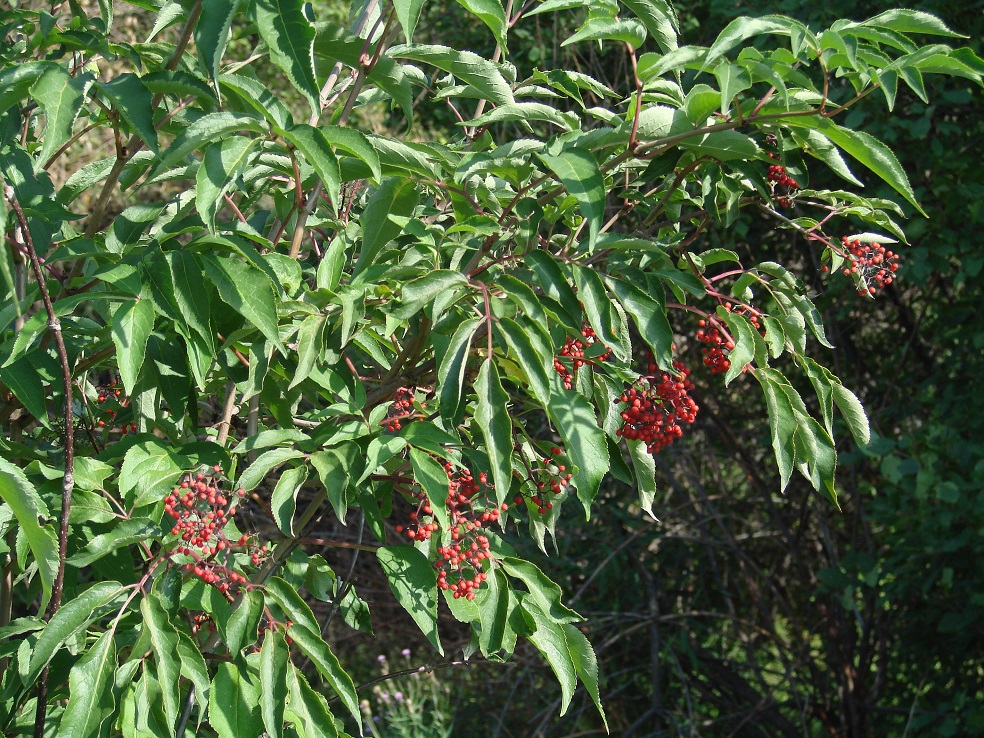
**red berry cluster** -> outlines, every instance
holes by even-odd
[[[878,289],[882,289],[893,282],[895,273],[898,268],[898,254],[877,243],[864,243],[857,239],[852,240],[845,236],[840,239],[844,246],[848,249],[851,265],[843,269],[844,275],[857,275],[860,281],[859,294],[875,294]]]
[[[767,174],[767,180],[784,188],[788,191],[799,189],[800,186],[796,180],[792,178],[785,166],[778,164],[773,164],[768,167]],[[789,196],[781,196],[777,198],[777,203],[783,207],[788,207],[791,203]],[[769,158],[776,158],[776,154],[768,153]]]
[[[204,628],[211,632],[215,631],[216,627],[210,615],[206,613],[201,613],[193,617],[191,628],[192,633],[196,634]]]
[[[114,385],[102,388],[99,392],[97,399],[100,406],[99,411],[100,416],[95,423],[99,427],[114,427],[118,409],[122,409],[128,407],[130,403],[123,390]],[[135,423],[125,424],[119,429],[122,435],[136,431],[137,427]]]
[[[687,392],[695,387],[687,378],[689,371],[681,362],[673,362],[673,367],[678,373],[678,377],[665,372],[660,374],[658,382],[647,381],[645,386],[629,388],[616,402],[625,403],[625,409],[620,413],[624,425],[616,432],[619,436],[631,440],[645,441],[648,453],[658,453],[684,434],[681,423],[693,423],[699,408]]]
[[[555,446],[550,449],[551,457],[545,456],[539,465],[528,466],[529,475],[528,480],[537,490],[527,498],[536,508],[536,512],[542,516],[554,507],[546,493],[560,495],[571,482],[572,474],[566,471],[567,467],[562,457],[563,451]],[[524,503],[524,494],[518,494],[513,501],[518,507]]]
[[[602,362],[608,359],[612,352],[605,346],[602,352],[592,356],[584,350],[598,342],[597,336],[591,327],[586,322],[581,329],[582,338],[578,339],[568,337],[564,345],[554,359],[554,368],[561,376],[565,389],[573,389],[574,376],[579,368],[588,362]],[[563,359],[571,359],[571,368],[569,369]]]
[[[438,546],[438,558],[435,565],[438,570],[438,586],[445,590],[451,590],[455,598],[475,599],[474,592],[488,576],[482,569],[482,562],[490,557],[488,538],[481,533],[482,526],[498,520],[500,512],[491,494],[493,489],[484,473],[477,478],[466,468],[456,468],[449,462],[443,466],[448,477],[448,494],[445,502],[449,517],[450,546]],[[433,511],[427,496],[422,490],[413,493],[419,502],[417,510],[409,515],[412,522],[405,530],[410,540],[427,541],[441,528],[433,519]],[[396,526],[397,534],[404,531],[404,526]]]
[[[398,432],[402,427],[402,422],[413,418],[414,389],[407,387],[400,387],[396,392],[393,401],[383,422],[385,429],[391,432]]]
[[[165,512],[176,521],[170,533],[180,536],[182,543],[174,549],[173,554],[189,556],[194,560],[184,565],[186,572],[215,587],[229,598],[247,582],[247,578],[233,568],[232,553],[235,548],[250,550],[250,560],[256,567],[267,552],[267,546],[250,548],[250,538],[245,534],[235,540],[228,539],[224,531],[234,512],[233,507],[235,498],[245,496],[245,490],[241,489],[234,494],[222,489],[221,467],[216,466],[204,473],[187,474],[180,484],[164,500]]]
[[[710,369],[711,374],[719,374],[727,372],[732,365],[725,352],[734,348],[734,343],[726,338],[717,325],[702,319],[698,322],[699,328],[696,337],[698,341],[707,345],[706,347],[701,349],[704,365]]]

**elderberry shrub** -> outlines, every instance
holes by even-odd
[[[626,405],[620,414],[624,425],[616,431],[617,435],[628,440],[645,441],[648,453],[658,453],[683,435],[682,423],[691,424],[696,418],[698,406],[688,393],[695,387],[687,378],[690,371],[682,362],[674,361],[673,366],[677,373],[677,377],[664,371],[654,378],[641,380],[639,386],[632,386],[615,401]]]

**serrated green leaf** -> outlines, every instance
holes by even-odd
[[[772,444],[780,473],[780,489],[785,490],[791,475],[795,457],[794,437],[796,432],[796,415],[786,395],[777,385],[770,371],[760,369],[754,373],[764,392],[769,417],[772,439]]]
[[[116,655],[116,633],[111,629],[103,633],[96,642],[72,668],[69,674],[69,700],[58,726],[57,735],[67,738],[88,738],[97,734],[103,718],[114,711],[115,699],[111,688],[117,664]]]
[[[42,611],[46,607],[57,571],[59,562],[58,545],[53,532],[49,527],[39,524],[39,517],[45,506],[37,491],[20,469],[4,459],[0,458],[0,498],[11,508],[19,527],[23,532],[37,564],[43,592],[42,601]],[[41,645],[40,639],[33,653],[37,654]],[[51,653],[44,657],[46,663]],[[50,623],[46,631],[51,627]]]
[[[229,37],[233,19],[239,12],[243,0],[210,0],[207,11],[202,14],[194,29],[195,43],[201,63],[209,77],[214,81],[218,81],[221,62]]]
[[[88,625],[117,607],[126,591],[118,582],[101,582],[94,585],[75,598],[65,603],[46,625],[34,646],[23,683],[27,686],[31,685],[43,669],[65,642],[84,630]]]
[[[464,392],[465,373],[471,341],[482,319],[472,318],[461,323],[455,331],[438,367],[438,379],[437,388],[440,412],[445,419],[457,419],[460,415]]]
[[[501,559],[502,566],[509,575],[518,579],[524,583],[533,599],[538,605],[541,611],[555,623],[571,623],[583,620],[577,613],[562,604],[562,591],[560,587],[546,576],[535,564],[515,557],[506,556]]]
[[[315,73],[314,58],[315,28],[307,13],[306,3],[302,0],[252,0],[252,12],[260,35],[269,48],[271,60],[284,71],[293,86],[307,98],[313,111],[320,112],[320,90]]]
[[[561,390],[551,394],[547,410],[554,426],[562,437],[567,452],[574,465],[573,480],[578,497],[585,509],[586,518],[590,518],[590,506],[600,487],[601,482],[609,468],[608,448],[604,433],[598,424],[592,405],[578,392]]]
[[[219,77],[220,89],[224,89],[227,95],[231,92],[243,102],[254,110],[267,121],[273,125],[275,133],[283,133],[293,126],[293,118],[288,108],[275,94],[262,83],[252,78],[234,74],[224,74]]]
[[[668,369],[672,360],[672,352],[673,334],[667,318],[664,304],[666,299],[662,294],[645,291],[628,281],[618,279],[608,281],[625,311],[631,316],[643,338],[652,350],[657,364],[664,369]]]
[[[291,664],[287,667],[286,672],[290,698],[288,709],[297,719],[296,727],[301,729],[303,738],[336,738],[338,734],[334,723],[334,719],[329,710],[326,700],[310,686],[302,673]]]
[[[323,678],[335,692],[355,719],[360,721],[360,714],[357,695],[354,683],[348,673],[344,671],[329,647],[318,633],[317,629],[313,631],[301,624],[294,624],[288,630],[288,634],[301,651],[309,658]]]
[[[118,522],[108,531],[90,539],[80,551],[67,560],[70,565],[80,568],[88,566],[103,557],[117,550],[148,539],[159,539],[162,534],[162,529],[158,524],[146,518],[130,518]]]
[[[403,232],[403,223],[391,218],[404,219],[412,215],[417,204],[418,194],[414,184],[411,180],[398,177],[390,177],[385,179],[368,200],[361,219],[363,227],[362,245],[359,258],[353,270],[353,277],[374,263],[376,258],[383,247]]]
[[[832,388],[833,394],[833,401],[838,408],[858,446],[866,446],[871,441],[868,418],[862,405],[855,394],[841,384],[835,383]]]
[[[115,109],[152,152],[158,153],[158,140],[154,117],[155,108],[152,94],[144,85],[139,77],[128,72],[116,76],[109,82],[96,82],[97,86],[112,102]]]
[[[400,304],[390,312],[394,317],[404,321],[420,312],[424,307],[438,296],[454,291],[468,284],[468,280],[460,271],[448,270],[436,270],[427,273],[408,282],[403,286]]]
[[[181,668],[178,652],[179,637],[177,631],[168,618],[167,613],[157,598],[152,595],[144,598],[140,605],[143,621],[149,632],[151,645],[157,666],[157,677],[162,689],[164,708],[169,729],[173,730],[178,719],[180,706],[179,681]]]
[[[478,18],[490,28],[497,43],[504,51],[506,47],[506,36],[508,28],[506,15],[500,0],[457,0],[467,11]]]
[[[207,114],[192,123],[176,137],[169,148],[162,154],[162,158],[154,171],[165,171],[179,163],[189,154],[224,136],[239,134],[249,131],[264,133],[264,121],[258,117],[241,113],[217,112]]]
[[[436,461],[428,454],[416,448],[411,448],[409,454],[413,471],[413,479],[422,489],[427,496],[428,500],[441,531],[448,530],[450,523],[449,515],[447,509],[447,499],[449,487],[448,475],[441,464]]]
[[[223,204],[223,196],[229,192],[240,173],[245,168],[257,140],[239,136],[230,136],[208,146],[196,177],[196,206],[204,222],[211,232],[215,233],[215,219]]]
[[[322,130],[306,124],[297,124],[284,133],[284,137],[300,151],[306,160],[312,167],[323,184],[332,204],[337,208],[339,204],[339,192],[341,184],[341,180],[337,158]]]
[[[658,519],[653,512],[652,508],[658,490],[655,478],[655,461],[652,454],[648,451],[646,441],[628,441],[629,454],[634,473],[635,482],[639,493],[641,509],[653,518]]]
[[[590,17],[578,28],[575,33],[562,42],[561,47],[584,41],[613,41],[630,45],[634,49],[638,49],[644,44],[647,36],[646,27],[641,23],[633,19],[616,19],[608,17]]]
[[[141,368],[146,357],[146,345],[155,321],[155,310],[150,300],[138,299],[138,300],[122,302],[113,317],[112,330],[112,339],[117,350],[117,357],[120,379],[128,395],[132,394]]]
[[[483,97],[498,106],[515,103],[512,90],[499,68],[492,62],[473,52],[438,45],[410,44],[390,49],[388,56],[395,58],[407,58],[431,65],[451,74],[472,87]]]
[[[254,644],[258,636],[258,627],[263,614],[264,604],[263,592],[258,589],[251,589],[242,599],[237,607],[233,610],[225,623],[218,623],[220,631],[231,653],[235,655],[239,653],[245,648]]]
[[[263,730],[263,723],[258,710],[259,700],[259,688],[250,678],[247,671],[235,663],[225,662],[219,664],[211,686],[209,706],[209,722],[220,738],[257,738]]]
[[[249,491],[255,489],[274,468],[288,461],[303,457],[304,453],[296,449],[285,447],[273,449],[262,454],[247,468],[243,472],[238,481],[238,486]]]
[[[312,453],[309,460],[316,470],[326,490],[330,504],[340,521],[345,521],[348,502],[347,490],[349,482],[349,474],[344,458],[332,449]]]
[[[631,346],[628,336],[627,326],[617,326],[613,314],[611,298],[608,294],[602,279],[594,269],[587,267],[574,266],[574,275],[579,297],[583,305],[585,314],[598,339],[621,361],[628,361],[631,354]]]
[[[437,574],[425,555],[411,546],[405,545],[380,547],[376,552],[377,558],[387,578],[390,587],[399,604],[408,612],[434,647],[443,655],[443,650],[437,630]]]
[[[509,350],[510,357],[516,362],[526,375],[528,386],[537,401],[545,407],[549,401],[550,393],[550,384],[548,371],[545,364],[550,359],[539,354],[530,339],[529,333],[514,320],[502,317],[496,325],[496,330],[498,334],[504,337]]]
[[[308,468],[305,463],[285,470],[280,476],[272,494],[270,504],[274,519],[281,531],[287,535],[295,535],[293,523],[297,495],[308,476]]]
[[[203,710],[207,709],[209,701],[210,683],[207,668],[203,657],[198,647],[191,638],[178,630],[178,641],[177,650],[181,665],[181,674],[193,683],[197,694],[197,701]]]
[[[374,180],[378,183],[382,178],[380,161],[379,156],[369,139],[364,133],[353,128],[331,125],[325,125],[318,128],[330,145],[347,153],[357,158],[369,166]]]
[[[266,631],[260,655],[259,671],[260,675],[260,711],[267,735],[271,738],[281,738],[284,734],[284,717],[288,691],[287,677],[289,656],[286,642],[281,632]],[[294,671],[292,665],[289,671]]]
[[[502,388],[495,362],[490,356],[483,364],[476,379],[474,388],[477,396],[477,403],[474,416],[480,432],[485,440],[485,449],[489,456],[493,480],[496,492],[496,500],[501,506],[508,497],[512,479],[512,452],[513,448],[512,425],[508,409],[508,395]]]
[[[677,37],[679,26],[676,12],[671,3],[666,0],[620,0],[621,4],[628,8],[645,26],[650,36],[654,38],[663,53],[676,49],[678,45]]]
[[[576,671],[568,648],[563,625],[547,616],[534,600],[523,598],[521,602],[522,611],[529,627],[532,631],[528,638],[541,654],[556,676],[561,687],[561,703],[560,714],[564,715],[569,707],[577,681]]]
[[[955,32],[950,29],[937,17],[929,13],[911,9],[897,8],[888,10],[861,23],[861,25],[888,29],[901,33],[916,33],[967,38],[961,34]]]
[[[248,264],[235,258],[221,257],[208,254],[202,257],[209,280],[216,286],[223,301],[238,312],[284,353],[287,353],[280,339],[276,306],[277,300],[271,281],[264,273]]]
[[[54,66],[45,71],[31,89],[32,96],[38,103],[45,115],[45,125],[41,150],[36,159],[39,167],[45,164],[57,150],[71,138],[73,126],[83,106],[86,90],[92,82],[92,75],[82,74],[73,77],[60,67]]]
[[[571,660],[577,676],[585,686],[602,719],[607,732],[608,728],[607,720],[601,703],[599,689],[598,663],[595,652],[587,638],[576,626],[568,624],[562,626]]]
[[[577,200],[582,214],[587,221],[589,233],[588,246],[591,250],[597,240],[604,218],[606,203],[606,193],[603,176],[594,155],[587,151],[579,149],[567,149],[556,155],[537,153],[538,157],[560,180],[568,192]]]

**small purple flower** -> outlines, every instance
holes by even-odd
[[[403,696],[402,692],[398,691],[393,694],[393,698],[398,702],[403,700]]]
[[[401,651],[402,656],[409,658],[411,655],[411,650],[408,648],[406,648]]]

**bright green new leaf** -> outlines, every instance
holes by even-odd
[[[481,96],[498,106],[515,103],[512,90],[499,68],[492,62],[473,52],[453,49],[445,46],[417,44],[411,44],[390,49],[389,56],[396,58],[407,58],[431,65],[453,75],[463,82],[473,87]]]
[[[445,419],[456,419],[460,418],[465,390],[465,372],[472,339],[482,320],[478,317],[461,322],[455,331],[438,367],[437,385],[440,412]]]
[[[308,467],[304,463],[283,471],[275,487],[270,501],[271,511],[280,530],[287,535],[295,535],[293,521],[296,505],[296,497],[308,476]]]
[[[73,126],[82,108],[88,87],[92,84],[92,75],[82,74],[73,77],[60,67],[56,66],[47,69],[31,89],[31,94],[45,114],[45,127],[41,151],[36,160],[39,167],[48,161],[55,152],[71,138]]]
[[[233,19],[239,12],[243,0],[210,0],[207,9],[201,16],[194,29],[195,43],[202,65],[210,78],[214,81],[218,81],[221,62],[228,40]]]
[[[141,613],[145,627],[149,630],[151,644],[157,667],[157,677],[162,689],[164,708],[169,727],[172,731],[178,720],[180,707],[179,681],[181,666],[178,650],[179,637],[177,631],[157,597],[152,595],[144,598],[141,603]]]
[[[256,140],[240,136],[232,136],[211,144],[205,151],[204,159],[197,173],[196,207],[209,230],[214,233],[216,216],[223,205],[223,198],[232,188],[237,178],[246,165],[256,144]]]
[[[506,46],[507,22],[505,11],[500,0],[457,0],[466,10],[486,24],[492,32],[497,44],[504,50]]]
[[[679,21],[673,5],[667,0],[620,0],[621,4],[628,8],[645,26],[650,36],[654,38],[663,53],[676,49],[678,44]]]
[[[412,41],[413,33],[420,16],[423,6],[425,0],[394,0],[394,5],[398,19],[404,32],[407,42]]]

